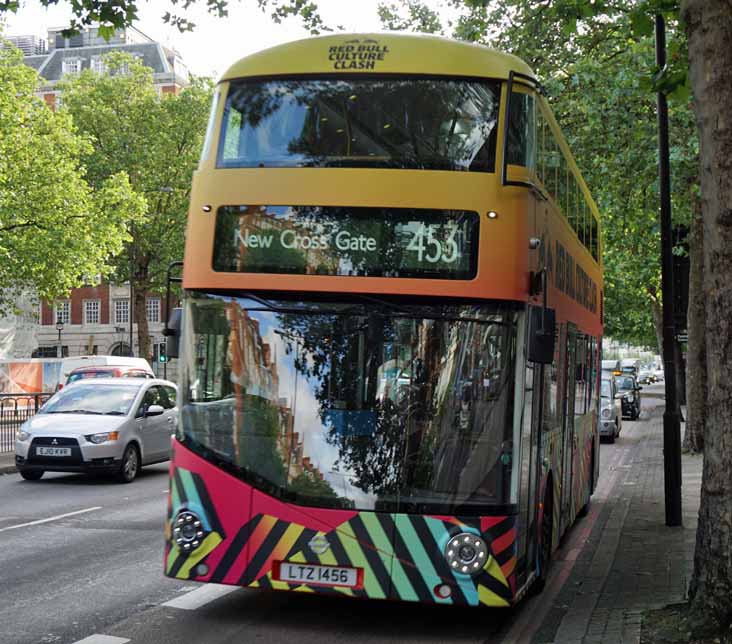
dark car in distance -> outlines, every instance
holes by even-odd
[[[640,416],[641,406],[641,393],[642,387],[639,386],[636,376],[628,374],[624,374],[616,377],[616,386],[621,400],[622,416],[635,420]]]

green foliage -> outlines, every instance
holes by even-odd
[[[152,71],[127,54],[115,52],[103,57],[108,73],[100,75],[88,69],[60,84],[64,102],[61,112],[71,115],[77,128],[88,137],[91,147],[85,156],[90,181],[97,186],[116,172],[126,172],[135,191],[146,205],[146,215],[135,223],[132,250],[135,258],[138,286],[147,289],[164,287],[165,273],[169,262],[182,258],[188,195],[192,176],[202,145],[212,90],[211,82],[193,78],[191,85],[177,94],[158,95],[153,83]],[[117,267],[117,276],[121,281],[129,278],[128,257],[121,257]]]
[[[164,289],[167,266],[172,262],[182,258],[188,199],[192,177],[202,146],[212,93],[212,84],[209,80],[195,78],[178,94],[158,94],[154,85],[152,71],[127,53],[114,52],[103,57],[106,73],[100,74],[88,69],[59,83],[63,98],[61,113],[71,116],[77,129],[86,136],[91,144],[85,152],[84,159],[92,185],[100,186],[116,173],[125,172],[134,191],[144,205],[144,215],[130,224],[131,237],[125,254],[118,256],[115,266],[116,281],[132,280],[135,296],[135,318],[138,322],[140,355],[149,356],[150,347],[144,307],[146,294]]]
[[[22,54],[13,47],[0,50],[0,259],[0,286],[5,296],[12,296],[11,290],[33,288],[41,299],[53,299],[66,294],[73,287],[80,286],[91,276],[109,272],[111,258],[122,250],[128,221],[139,217],[145,204],[132,192],[126,173],[114,170],[92,187],[86,181],[82,161],[91,150],[90,143],[76,132],[68,115],[52,111],[34,95],[39,81],[36,71],[23,64]],[[7,301],[0,300],[0,306],[7,305]]]

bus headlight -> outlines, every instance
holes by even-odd
[[[173,539],[178,546],[185,552],[189,552],[200,546],[205,536],[205,530],[199,517],[193,512],[189,510],[182,510],[176,516],[173,523]]]
[[[485,566],[489,558],[488,547],[486,543],[482,538],[471,533],[463,532],[451,538],[448,543],[445,549],[445,556],[449,565],[454,571],[470,575],[479,573]]]

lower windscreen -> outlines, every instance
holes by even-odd
[[[462,280],[471,279],[476,275],[479,220],[478,213],[450,210],[387,208],[301,206],[223,206],[217,212],[213,259],[213,269],[220,272],[275,273],[312,275],[417,278]]]
[[[241,297],[205,296],[186,299],[179,382],[183,403],[178,437],[196,452],[270,495],[304,505],[390,511],[474,514],[494,513],[508,503],[513,462],[512,435],[517,313],[508,304],[420,305],[386,306],[375,301],[321,302],[271,301],[264,303]]]

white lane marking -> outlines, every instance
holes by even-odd
[[[233,586],[214,584],[208,584],[162,604],[164,606],[188,610],[194,610],[203,606],[208,603],[233,592],[241,589],[237,586]]]
[[[130,639],[100,634],[95,634],[78,641],[72,644],[124,644],[131,641]]]
[[[64,518],[103,509],[100,505],[93,507],[76,511],[54,516],[43,519],[33,521],[0,528],[0,532],[6,531],[19,528],[36,525],[54,521]]]

